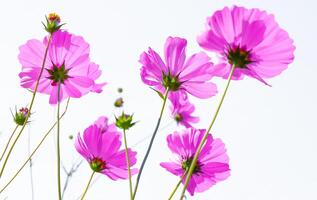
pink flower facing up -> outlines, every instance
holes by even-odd
[[[141,53],[140,62],[142,64],[141,73],[141,77],[143,82],[148,85],[163,93],[168,88],[171,92],[180,91],[185,91],[199,98],[209,98],[217,93],[216,85],[208,81],[213,77],[212,71],[213,65],[210,61],[210,59],[205,53],[201,52],[193,55],[186,60],[186,49],[187,41],[184,39],[176,37],[168,37],[165,44],[165,48],[164,52],[165,56],[165,63],[155,51],[149,48],[148,52]]]
[[[108,119],[105,117],[100,117],[94,124],[90,126],[84,131],[83,140],[79,133],[75,143],[75,147],[78,152],[88,161],[90,166],[93,171],[101,173],[106,175],[113,180],[124,179],[128,179],[128,171],[125,154],[125,150],[120,150],[121,144],[121,133],[117,131],[116,126],[113,124],[108,125]],[[130,165],[132,166],[136,164],[136,154],[137,153],[128,148],[128,153],[130,160]],[[136,169],[131,169],[131,174],[134,175],[139,171]]]
[[[263,79],[270,78],[279,75],[293,61],[295,48],[292,40],[286,31],[279,27],[273,16],[265,12],[258,9],[248,9],[241,7],[234,6],[233,8],[226,7],[222,10],[215,12],[211,17],[207,18],[207,30],[198,37],[198,43],[205,49],[215,52],[219,55],[221,60],[219,64],[215,66],[215,75],[220,77],[227,78],[230,72],[232,65],[236,66],[232,79],[238,80],[243,78],[246,75],[254,78],[268,85]]]
[[[70,97],[75,98],[79,98],[90,91],[100,93],[105,83],[98,84],[94,82],[101,74],[101,70],[99,70],[99,66],[94,63],[90,62],[89,55],[89,45],[82,37],[71,34],[65,31],[58,31],[53,34],[49,48],[44,70],[39,83],[38,92],[51,95],[50,96],[49,104],[56,104],[58,101],[58,83],[60,83],[60,100]],[[22,65],[22,71],[19,75],[21,79],[21,86],[29,89],[34,90],[41,68],[46,47],[48,42],[47,37],[42,42],[35,39],[29,40],[26,44],[21,46],[20,49],[19,60]]]
[[[196,166],[190,180],[187,190],[192,196],[196,192],[203,192],[205,191],[218,182],[226,179],[230,175],[230,171],[228,163],[228,157],[226,153],[225,145],[223,143],[220,139],[213,139],[212,135],[209,134],[206,142],[198,158]],[[183,177],[182,181],[184,185],[184,183],[186,178],[185,173],[189,168],[191,164],[192,160],[201,140],[202,140],[205,130],[198,130],[191,128],[186,130],[181,133],[175,132],[172,134],[168,135],[167,140],[168,146],[172,153],[177,155],[176,161],[170,162],[162,162],[160,165],[173,174],[180,177]]]
[[[169,96],[169,98],[171,102],[172,103],[170,107],[172,114],[172,116],[178,124],[185,126],[187,128],[192,127],[191,123],[198,123],[199,121],[199,117],[192,116],[193,111],[194,113],[195,107],[195,106],[189,102],[189,101],[186,95],[182,95],[177,93],[171,93]]]

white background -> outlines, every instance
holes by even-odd
[[[27,105],[32,95],[24,89],[20,88],[18,74],[22,68],[17,59],[18,47],[31,38],[42,39],[45,34],[41,22],[46,14],[53,11],[59,13],[68,30],[73,33],[83,36],[90,43],[92,60],[99,64],[103,71],[102,79],[109,83],[102,94],[90,94],[80,99],[71,100],[69,111],[62,122],[62,158],[64,165],[68,168],[80,158],[68,136],[82,131],[100,115],[106,115],[111,117],[120,111],[113,109],[113,102],[119,96],[116,92],[117,87],[124,87],[125,111],[135,114],[135,119],[140,121],[128,134],[128,141],[131,146],[150,134],[154,128],[161,104],[160,98],[141,82],[139,74],[140,65],[138,61],[140,53],[150,46],[162,55],[165,39],[170,35],[188,38],[188,54],[199,51],[196,37],[204,28],[205,18],[217,10],[234,4],[250,8],[257,7],[274,14],[279,24],[290,33],[296,44],[295,60],[282,75],[267,81],[274,86],[268,87],[257,81],[249,78],[232,84],[213,131],[215,137],[220,137],[226,144],[230,158],[232,173],[229,179],[216,185],[206,192],[198,195],[190,199],[210,200],[317,200],[317,194],[317,143],[316,115],[317,111],[316,78],[316,34],[316,3],[312,0],[297,0],[279,1],[275,0],[257,1],[202,0],[198,1],[176,0],[151,1],[147,0],[121,1],[50,1],[46,0],[8,1],[0,0],[0,87],[1,91],[0,106],[0,144],[1,150],[14,127],[9,109]],[[166,136],[178,127],[173,123],[159,133],[142,178],[137,199],[148,200],[159,200],[166,199],[179,179],[158,166],[161,161],[167,161],[171,156],[165,141]],[[56,108],[48,105],[48,96],[39,94],[33,111],[31,127],[24,134],[14,150],[3,177],[0,181],[0,188],[8,180],[28,154],[28,134],[31,134],[31,149],[35,146],[55,119]],[[34,200],[57,199],[55,133],[51,134],[34,158]],[[101,200],[128,199],[128,181],[112,181],[102,175],[88,192],[87,199]],[[0,199],[31,199],[30,174],[28,166],[5,192],[0,195]],[[82,192],[90,175],[88,164],[84,162],[71,180],[65,196],[67,200],[76,199]],[[219,96],[207,100],[191,99],[196,105],[201,121],[196,127],[206,128],[219,100]],[[148,143],[148,139],[135,146],[140,162]],[[170,123],[169,110],[166,110],[162,126]],[[225,81],[221,79],[214,79],[222,93]]]

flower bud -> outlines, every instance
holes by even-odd
[[[118,93],[122,93],[123,92],[123,88],[119,88],[117,89]]]
[[[46,24],[43,23],[44,26],[46,31],[50,33],[51,34],[59,30],[64,24],[60,24],[61,20],[59,16],[55,13],[51,13],[47,16],[46,17]]]
[[[134,126],[136,122],[132,122],[133,118],[133,115],[128,115],[123,112],[118,118],[116,116],[116,126],[121,129],[127,130],[133,126]]]
[[[25,107],[21,107],[23,108],[19,109],[19,111],[16,110],[14,116],[13,114],[14,122],[18,125],[23,126],[25,122],[26,123],[29,123],[25,121],[27,120],[29,113],[29,109]]]
[[[124,102],[123,100],[124,99],[120,97],[120,98],[117,99],[114,104],[115,107],[122,107]]]

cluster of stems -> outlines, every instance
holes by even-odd
[[[193,160],[189,168],[182,176],[173,190],[168,199],[171,200],[176,192],[183,181],[185,181],[180,197],[180,200],[182,200],[185,194],[186,189],[194,170],[197,163],[197,160],[202,149],[206,141],[208,134],[211,130],[215,122],[223,102],[230,84],[231,80],[235,67],[233,65],[230,74],[227,81],[227,84],[211,122],[203,137],[193,158]],[[156,136],[159,128],[166,104],[167,98],[169,93],[169,89],[167,89],[163,97],[163,105],[162,105],[158,120],[153,133],[148,147],[145,155],[142,161],[136,181],[135,185],[134,190],[132,190],[133,186],[132,181],[131,170],[130,168],[131,166],[128,153],[128,147],[126,135],[126,129],[123,129],[124,142],[126,159],[128,171],[129,181],[129,188],[130,200],[135,200],[142,173],[144,169],[146,162],[151,150]],[[91,182],[95,173],[94,171],[90,177],[87,185],[81,197],[82,200],[83,200],[89,188]]]
[[[15,139],[11,145],[8,151],[7,150],[13,137],[15,133],[18,129],[20,125],[16,125],[1,155],[0,162],[4,157],[6,153],[7,153],[1,168],[0,175],[0,179],[1,179],[8,161],[13,150],[17,142],[21,136],[25,128],[31,113],[35,100],[40,80],[42,76],[48,53],[48,51],[51,41],[53,32],[48,36],[48,41],[46,47],[42,64],[40,72],[36,82],[35,88],[32,95],[32,98],[29,105],[28,112],[26,118]],[[68,106],[69,98],[67,102],[66,108],[63,114],[60,116],[60,87],[61,83],[58,83],[58,95],[57,93],[58,98],[57,115],[57,120],[49,130],[44,136],[33,152],[30,154],[28,158],[4,187],[0,191],[1,194],[17,176],[20,172],[31,159],[32,157],[41,145],[52,130],[57,124],[57,167],[58,189],[58,199],[61,200],[62,198],[61,191],[60,168],[60,120],[65,114]]]
[[[230,72],[225,89],[219,103],[215,113],[210,124],[203,137],[194,156],[190,166],[188,170],[183,175],[168,199],[171,200],[174,195],[178,189],[184,178],[186,177],[183,189],[180,196],[180,200],[182,200],[185,195],[185,192],[196,165],[197,164],[197,160],[202,149],[206,141],[207,137],[213,126],[215,122],[223,102],[228,90],[231,80],[235,67],[235,65],[233,65]],[[151,149],[161,121],[165,107],[167,96],[168,98],[169,90],[167,89],[163,99],[163,105],[161,109],[160,115],[157,122],[156,126],[146,153],[141,165],[139,173],[137,177],[137,181],[135,187],[133,195],[133,199],[135,198],[138,187],[143,170]]]
[[[48,38],[48,39],[41,68],[32,96],[28,109],[29,111],[22,126],[16,125],[0,157],[0,161],[4,160],[1,167],[0,174],[0,179],[1,179],[10,156],[17,142],[24,131],[34,104],[39,84],[44,68],[53,33],[51,33]],[[0,189],[1,194],[17,176],[25,166],[28,163],[47,137],[52,131],[56,125],[57,127],[57,172],[58,200],[62,200],[61,179],[61,171],[60,137],[60,120],[66,113],[69,101],[69,98],[64,112],[60,115],[60,108],[61,82],[58,82],[57,99],[57,114],[56,121],[44,136],[40,142],[14,175],[5,186]],[[123,127],[123,133],[125,152],[127,167],[128,171],[130,200],[134,200],[136,196],[143,171],[154,142],[156,136],[161,123],[161,120],[166,106],[166,102],[170,91],[167,87],[163,98],[163,102],[158,119],[144,158],[143,159],[137,176],[135,185],[133,190],[131,171],[131,163],[129,157],[128,143],[127,142],[126,133],[127,129]],[[225,97],[235,68],[235,66],[233,65],[224,91],[212,120],[202,139],[194,156],[190,166],[183,175],[172,192],[168,199],[172,199],[182,182],[184,182],[184,186],[181,192],[180,199],[181,200],[183,199],[187,187],[196,165],[200,153],[206,141],[207,137],[215,122]],[[90,177],[87,185],[80,199],[84,199],[94,175],[97,172],[93,172]],[[10,147],[11,141],[18,130],[18,133]]]

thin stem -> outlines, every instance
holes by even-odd
[[[83,200],[87,192],[91,182],[95,173],[93,170],[93,173],[91,175],[87,185],[83,194],[81,198],[81,200]]]
[[[150,138],[151,136],[151,134],[148,134],[148,135],[141,139],[137,142],[131,146],[132,148],[137,146],[142,143],[146,140]],[[174,123],[174,120],[171,120],[171,121],[160,129],[159,128],[158,132],[162,132],[163,130],[167,128],[172,124]]]
[[[169,197],[168,200],[171,200],[174,195],[178,189],[180,185],[182,182],[182,181],[186,175],[188,170],[187,169],[181,177],[181,179],[180,179],[172,192]]]
[[[42,139],[30,155],[18,170],[6,185],[0,190],[0,194],[7,188],[18,175],[27,164],[29,161],[34,155],[45,140],[52,131],[56,125],[57,123],[56,121],[52,126],[46,133]],[[69,97],[65,108],[65,109],[63,113],[60,117],[60,119],[62,119],[66,113],[69,103],[70,99]]]
[[[61,84],[59,81],[58,86],[58,90],[57,95],[58,99],[57,112],[57,170],[58,188],[58,196],[59,200],[63,199],[62,198],[61,191],[61,177],[60,172],[61,174],[60,165],[60,118],[59,120],[60,112],[60,94]]]
[[[171,200],[174,195],[178,189],[181,183],[182,183],[182,179],[180,179],[177,184],[176,186],[170,195],[168,199],[169,200]]]
[[[52,35],[50,35],[48,41],[45,51],[43,60],[39,76],[36,83],[34,91],[32,97],[30,105],[28,110],[29,110],[28,114],[27,115],[23,125],[21,129],[13,143],[7,155],[1,170],[0,174],[0,178],[1,178],[5,168],[8,160],[14,147],[16,143],[20,137],[28,121],[28,119],[31,114],[32,109],[37,91],[39,84],[39,82],[43,73],[46,60],[50,43],[51,41]]]
[[[214,114],[213,118],[209,127],[205,133],[201,141],[195,154],[189,169],[182,192],[180,198],[180,200],[182,200],[182,199],[184,195],[190,179],[195,168],[198,158],[199,155],[205,143],[208,136],[208,134],[213,126],[217,117],[223,102],[230,84],[235,67],[235,65],[233,65],[228,78],[226,86],[220,101],[215,114]]]
[[[136,195],[139,183],[143,170],[144,167],[148,157],[154,141],[156,135],[159,127],[166,103],[167,97],[168,97],[169,89],[167,89],[164,96],[163,103],[160,113],[155,129],[151,138],[150,143],[147,149],[147,151],[140,167],[140,169],[137,177],[136,184],[134,188],[133,196],[133,200],[134,200]]]
[[[7,143],[3,152],[1,156],[0,161],[2,160],[4,156],[11,141],[11,140],[13,137],[17,129],[18,129],[19,125],[16,125],[16,126],[13,132],[12,132],[10,137]]]
[[[126,131],[124,128],[123,132],[124,134],[124,138],[125,152],[127,165],[128,169],[129,183],[130,199],[132,200],[133,198],[132,183],[131,171],[130,166],[130,161],[128,147],[126,137]]]
[[[30,176],[31,192],[32,200],[34,200],[34,187],[33,172],[33,163],[31,158],[29,161]],[[27,128],[29,129],[28,132],[28,155],[30,155],[31,151],[30,153],[31,139],[31,135],[30,126]]]
[[[68,184],[72,176],[77,170],[80,166],[82,164],[83,160],[81,160],[76,166],[74,163],[70,171],[68,172],[69,171],[65,170],[66,175],[67,175],[63,189],[62,194],[62,199],[64,199],[64,196],[66,192],[66,190],[68,186]]]

